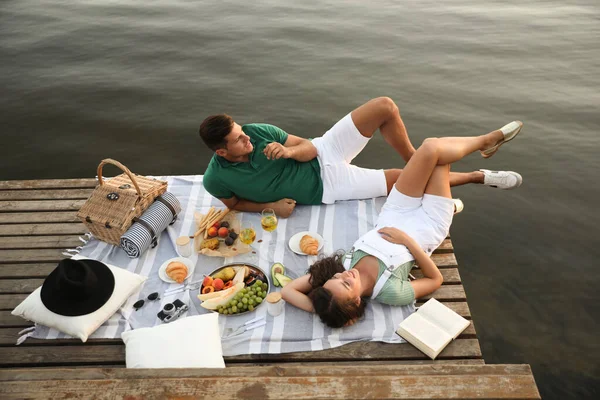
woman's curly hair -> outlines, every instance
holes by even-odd
[[[338,251],[331,256],[322,258],[309,267],[308,273],[311,275],[309,281],[313,289],[307,294],[313,304],[315,311],[326,325],[333,328],[339,328],[352,323],[362,317],[364,314],[367,303],[367,298],[362,296],[359,304],[352,300],[341,302],[336,301],[331,292],[322,286],[337,273],[344,272],[343,260],[345,253],[342,251]]]

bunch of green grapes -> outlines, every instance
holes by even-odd
[[[217,311],[221,314],[228,315],[240,313],[248,311],[253,311],[256,307],[262,303],[263,299],[267,296],[268,284],[258,280],[255,283],[248,287],[241,289],[227,304],[218,306]]]

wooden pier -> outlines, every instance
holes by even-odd
[[[289,399],[312,398],[485,398],[535,399],[540,397],[529,365],[485,365],[473,323],[433,361],[409,344],[389,344],[377,342],[359,342],[324,351],[281,354],[261,354],[226,357],[227,369],[191,369],[125,370],[125,348],[121,339],[91,339],[84,343],[77,339],[43,340],[29,338],[23,344],[16,346],[19,331],[33,325],[10,312],[38,286],[64,256],[63,251],[80,245],[79,237],[87,232],[85,226],[78,221],[75,214],[96,186],[96,179],[60,180],[0,181],[0,398],[96,398],[100,399],[135,398],[285,398]],[[451,240],[447,239],[434,253],[433,258],[444,276],[444,285],[432,295],[467,319],[471,316]]]

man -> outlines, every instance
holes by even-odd
[[[401,169],[376,170],[357,167],[351,164],[378,128],[386,142],[407,162],[415,152],[395,103],[389,97],[380,97],[367,102],[344,117],[322,136],[311,141],[287,133],[273,125],[263,124],[238,125],[226,114],[209,116],[201,124],[199,134],[207,146],[215,152],[204,175],[203,184],[207,191],[222,201],[228,208],[240,211],[259,212],[265,208],[273,208],[278,216],[287,217],[291,214],[296,204],[330,204],[340,200],[361,199],[386,196],[401,173]],[[509,171],[493,171],[482,170],[469,173],[451,173],[451,186],[469,183],[480,183],[504,189],[511,189],[520,186],[522,179],[519,174]]]

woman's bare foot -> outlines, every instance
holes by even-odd
[[[497,152],[501,145],[515,138],[519,134],[524,124],[520,121],[514,121],[497,130],[485,135],[490,137],[489,138],[484,147],[480,152],[483,158],[487,158],[491,157]]]

